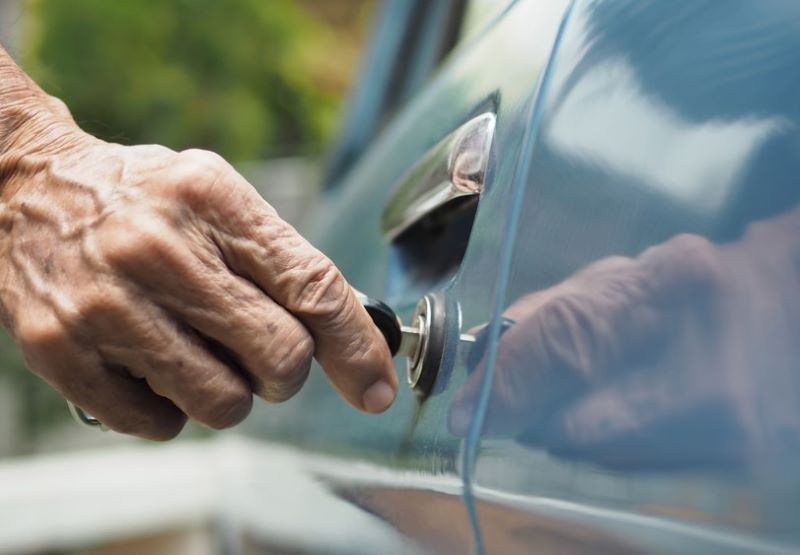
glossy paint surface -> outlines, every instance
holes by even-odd
[[[433,395],[422,404],[406,390],[392,409],[378,418],[358,414],[337,398],[318,370],[297,399],[279,408],[260,406],[252,432],[259,437],[283,440],[302,448],[415,475],[414,488],[400,480],[331,486],[340,496],[378,515],[435,552],[526,552],[537,549],[575,553],[620,552],[790,552],[800,545],[800,321],[800,134],[800,5],[792,0],[517,0],[479,32],[473,31],[358,161],[320,211],[312,238],[343,270],[356,289],[386,300],[406,319],[421,295],[439,289],[460,306],[463,328],[489,335],[481,357],[449,333]],[[463,262],[438,273],[419,272],[425,258],[405,258],[381,238],[380,217],[395,185],[437,143],[470,118],[489,110],[498,114],[493,154]],[[448,244],[430,238],[428,259],[448,256]],[[516,321],[501,336],[500,316]]]
[[[507,247],[508,264],[497,273],[506,279],[502,313],[516,321],[478,366],[449,414],[454,428],[480,432],[483,439],[471,459],[472,482],[478,492],[506,492],[516,499],[546,499],[569,503],[576,513],[607,510],[643,550],[749,552],[791,549],[799,544],[800,481],[796,471],[800,454],[800,276],[800,209],[800,133],[800,4],[782,1],[609,1],[577,2],[567,16],[531,113],[511,209],[513,244]],[[674,527],[668,535],[651,530],[667,523]]]

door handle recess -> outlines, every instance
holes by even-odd
[[[446,210],[448,206],[460,206],[459,200],[480,195],[484,188],[484,182],[494,136],[496,117],[494,113],[484,113],[470,120],[433,147],[398,183],[383,213],[382,222],[383,235],[388,241],[392,242],[415,224],[429,216]]]

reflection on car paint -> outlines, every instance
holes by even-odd
[[[434,395],[423,405],[406,389],[390,412],[375,418],[356,414],[338,401],[323,380],[313,377],[298,399],[273,412],[259,406],[258,433],[312,449],[410,471],[420,482],[412,488],[394,474],[386,475],[397,504],[374,492],[356,502],[439,552],[477,549],[465,508],[471,510],[487,553],[522,552],[557,536],[559,549],[593,553],[607,544],[634,551],[707,553],[790,552],[800,546],[798,454],[797,282],[796,213],[800,192],[800,102],[800,3],[779,0],[577,0],[558,51],[551,59],[555,35],[569,1],[518,0],[495,22],[459,49],[397,116],[342,181],[338,197],[329,199],[314,240],[360,289],[387,300],[407,319],[420,296],[440,287],[463,308],[465,328],[481,326],[501,312],[518,323],[499,337],[499,325],[487,338],[487,353],[495,352],[496,366],[467,364],[469,346],[447,343]],[[480,199],[464,260],[430,270],[450,245],[423,234],[414,239],[426,254],[414,269],[395,260],[380,236],[380,216],[394,183],[438,142],[484,108],[489,97],[497,114],[495,170]],[[399,522],[441,505],[416,492],[436,492],[441,475],[448,479],[448,525],[422,519],[407,527]],[[488,376],[486,422],[472,408],[478,379]],[[461,439],[467,424],[484,432],[471,444]],[[540,77],[550,58],[550,86],[541,88]],[[541,114],[540,128],[531,130],[531,113]],[[511,264],[502,265],[501,251],[512,249]],[[419,513],[408,514],[406,493]],[[488,503],[503,508],[498,512],[482,509]],[[536,516],[545,514],[549,524],[537,524]],[[474,467],[462,463],[474,454]]]
[[[462,436],[471,422],[483,380],[488,374],[492,388],[474,475],[478,490],[548,497],[638,513],[642,507],[669,507],[670,519],[680,521],[697,514],[716,527],[766,541],[777,551],[800,544],[796,516],[800,501],[800,481],[795,476],[800,457],[800,271],[798,264],[800,225],[800,106],[796,92],[800,87],[800,4],[775,0],[714,1],[579,1],[554,64],[553,80],[536,100],[543,108],[541,131],[529,156],[531,169],[519,198],[521,213],[502,312],[518,324],[493,342],[497,362],[489,369],[485,358],[456,395],[448,414],[451,431]],[[475,228],[480,231],[490,208],[483,204]],[[466,309],[473,325],[480,325],[480,311]]]

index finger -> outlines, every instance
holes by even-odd
[[[315,342],[315,356],[340,394],[357,408],[370,412],[382,412],[393,402],[398,386],[389,350],[384,338],[343,276],[331,261],[292,230],[285,229],[283,239],[292,234],[297,235],[281,249],[281,238],[276,241],[281,252],[273,252],[276,247],[266,248],[257,240],[240,243],[236,249],[242,256],[242,267],[252,280],[307,327]]]
[[[343,276],[330,259],[315,248],[287,223],[234,171],[226,188],[237,191],[237,196],[226,194],[226,202],[216,204],[214,212],[204,219],[211,225],[209,231],[221,250],[227,264],[236,273],[250,280],[305,325],[315,341],[315,355],[340,395],[358,409],[373,413],[383,412],[392,404],[397,393],[398,383],[390,353],[385,340]]]

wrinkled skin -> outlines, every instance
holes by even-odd
[[[615,257],[597,261],[556,286],[524,296],[511,305],[504,314],[517,323],[500,338],[484,434],[509,435],[562,456],[584,459],[614,467],[682,467],[704,465],[760,466],[797,456],[800,440],[800,270],[800,210],[751,226],[740,241],[719,247],[697,236],[683,235],[649,249],[636,258]],[[457,434],[466,433],[486,367],[483,359],[458,394],[450,412],[450,427]]]
[[[23,352],[27,365],[66,397],[114,430],[157,440],[175,437],[188,417],[215,429],[238,424],[251,409],[253,393],[269,401],[283,401],[300,390],[315,356],[342,397],[361,410],[380,413],[391,404],[398,386],[386,344],[337,268],[277,215],[243,178],[215,154],[202,151],[175,152],[159,146],[123,146],[104,143],[79,130],[62,104],[33,92],[37,102],[32,109],[25,99],[4,104],[19,108],[0,122],[0,219],[0,315]]]

